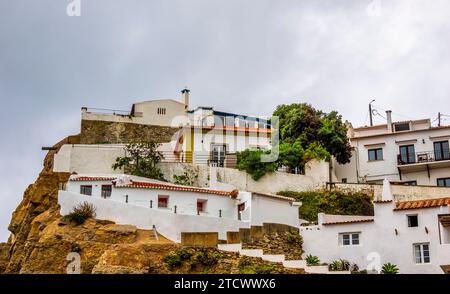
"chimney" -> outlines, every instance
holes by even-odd
[[[388,132],[391,133],[393,132],[392,119],[392,112],[391,110],[387,110],[386,113],[387,124]]]
[[[189,109],[189,96],[190,90],[186,88],[185,88],[181,91],[182,95],[182,104],[183,102],[185,106],[185,110],[188,111]]]
[[[209,188],[211,188],[213,189],[217,187],[217,164],[215,163],[210,163],[209,169],[210,167],[209,184]]]

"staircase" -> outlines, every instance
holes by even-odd
[[[223,251],[239,253],[240,255],[252,257],[258,257],[270,262],[282,263],[285,268],[304,269],[306,273],[313,274],[349,274],[349,271],[341,272],[329,271],[328,266],[324,265],[316,266],[308,266],[305,260],[285,260],[285,255],[265,255],[262,249],[242,249],[242,242],[237,244],[218,244],[218,249]]]

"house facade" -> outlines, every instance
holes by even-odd
[[[349,138],[354,149],[352,158],[350,163],[345,165],[334,164],[336,177],[340,181],[351,183],[382,183],[384,178],[407,185],[450,186],[450,151],[449,147],[450,133],[450,126],[432,126],[430,119],[396,122],[392,122],[391,112],[387,111],[387,124],[368,127],[355,128],[349,127]]]
[[[275,195],[248,192],[228,189],[205,188],[177,185],[145,178],[125,175],[91,175],[72,175],[63,190],[59,191],[59,203],[62,207],[62,214],[70,211],[75,203],[92,202],[102,217],[114,221],[138,226],[144,228],[152,228],[154,224],[159,228],[160,233],[174,240],[179,241],[181,228],[186,226],[186,232],[194,231],[217,232],[224,239],[227,231],[235,231],[255,225],[260,226],[264,223],[275,223],[293,226],[298,226],[298,203],[292,198]]]
[[[397,202],[393,201],[390,185],[387,180],[383,187],[383,195],[381,200],[374,202],[374,216],[349,216],[318,214],[318,225],[301,227],[301,234],[304,241],[303,248],[306,253],[318,256],[322,262],[331,262],[341,258],[357,264],[362,269],[375,269],[379,271],[382,265],[389,262],[397,265],[400,273],[410,274],[443,273],[449,271],[450,259],[450,198],[430,199]]]

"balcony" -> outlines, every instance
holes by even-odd
[[[428,170],[438,168],[445,168],[450,167],[450,152],[444,152],[427,151],[423,152],[418,152],[406,154],[397,154],[397,163],[399,170],[406,172],[415,172],[424,170]]]

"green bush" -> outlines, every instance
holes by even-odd
[[[222,255],[218,252],[213,252],[209,251],[206,249],[202,249],[195,255],[195,259],[200,263],[203,265],[207,266],[211,266],[217,264],[218,260],[220,259]]]
[[[316,256],[311,255],[307,255],[305,259],[306,261],[308,266],[319,265],[320,261],[320,259]]]
[[[96,217],[96,211],[95,207],[91,204],[87,202],[83,202],[75,207],[73,209],[68,215],[64,216],[64,219],[71,222],[75,223],[76,225],[80,225],[84,223],[87,219]]]
[[[245,171],[250,174],[253,180],[257,181],[267,173],[269,172],[273,172],[277,170],[277,162],[261,162],[261,155],[266,154],[270,154],[270,151],[256,150],[248,150],[248,149],[241,152],[236,152],[237,159],[237,163],[236,167],[240,170]]]
[[[270,264],[264,264],[260,265],[247,265],[239,268],[239,273],[242,274],[272,274],[277,273],[276,267],[274,265]]]
[[[174,254],[170,254],[163,257],[163,261],[167,264],[167,266],[171,269],[178,267],[182,265],[182,260],[179,255]]]
[[[346,260],[342,259],[340,259],[333,261],[329,266],[329,271],[349,271],[350,269],[350,262]]]
[[[389,263],[387,263],[382,266],[382,274],[398,274],[399,270],[395,264]]]
[[[316,221],[318,213],[346,215],[365,215],[370,216],[374,215],[372,200],[370,196],[360,192],[354,193],[346,193],[335,190],[322,190],[324,191],[301,192],[284,191],[277,194],[293,198],[303,203],[299,208],[299,218],[312,222]]]
[[[190,260],[193,254],[189,250],[185,249],[179,249],[176,251],[176,255],[179,256],[182,261]]]
[[[290,230],[287,234],[287,239],[286,239],[288,243],[295,245],[299,245],[301,247],[303,243],[303,240],[300,234],[299,235],[299,231],[294,230]]]

